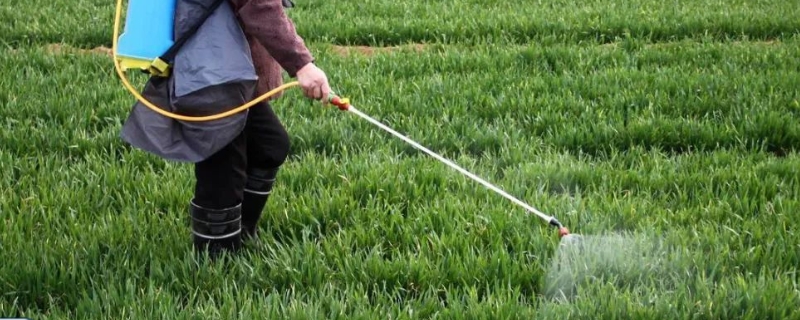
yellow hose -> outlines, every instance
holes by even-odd
[[[235,114],[253,106],[258,103],[273,96],[278,93],[291,87],[299,85],[299,81],[295,81],[284,84],[264,94],[245,104],[228,111],[208,116],[196,117],[180,115],[166,111],[158,107],[140,95],[134,87],[130,83],[125,76],[117,57],[117,46],[122,7],[122,0],[117,0],[113,37],[113,43],[112,47],[114,64],[118,75],[126,88],[141,102],[147,107],[160,114],[174,119],[194,122],[215,120]]]

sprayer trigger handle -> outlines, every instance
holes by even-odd
[[[328,102],[336,106],[341,110],[347,110],[349,107],[349,99],[340,97],[333,92],[330,92],[328,98]]]

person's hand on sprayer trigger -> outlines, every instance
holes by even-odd
[[[328,96],[331,91],[326,74],[312,62],[305,65],[305,66],[298,70],[296,76],[300,86],[305,96],[311,99],[320,100],[327,105],[327,100]]]

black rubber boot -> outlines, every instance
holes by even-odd
[[[246,240],[257,240],[257,226],[269,197],[278,172],[278,168],[270,169],[251,169],[247,172],[248,177],[245,185],[242,208],[242,224],[243,238]]]
[[[194,249],[201,254],[206,250],[212,259],[216,258],[225,251],[232,253],[238,252],[242,245],[241,232],[241,204],[230,208],[222,209],[212,209],[200,207],[192,201],[190,213],[192,220],[191,226],[193,234]]]

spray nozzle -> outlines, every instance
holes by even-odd
[[[549,222],[549,224],[557,228],[558,228],[559,236],[562,237],[566,236],[570,234],[569,230],[565,227],[555,218],[551,218]]]

